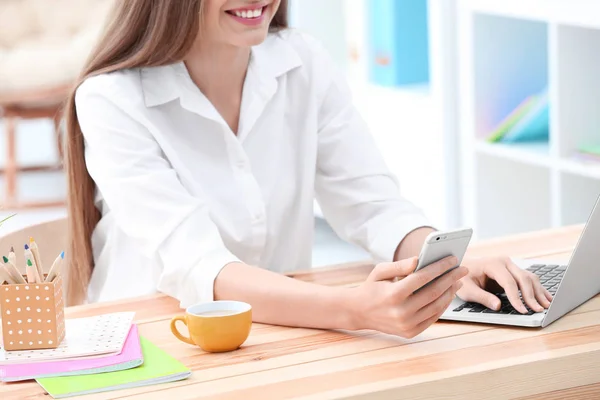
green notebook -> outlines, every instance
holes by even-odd
[[[89,375],[71,376],[38,379],[37,382],[54,398],[62,398],[80,395],[89,394],[170,382],[186,379],[191,375],[191,371],[178,361],[141,336],[140,340],[144,361],[141,366],[126,370]]]
[[[528,97],[523,101],[505,118],[500,123],[487,139],[488,142],[493,143],[499,142],[503,139],[504,135],[508,132],[535,106],[539,99],[538,95],[533,95]]]
[[[583,153],[589,154],[597,156],[600,156],[600,145],[583,145],[579,146],[579,151]]]

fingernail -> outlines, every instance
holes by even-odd
[[[501,303],[499,301],[495,301],[493,304],[493,308],[496,310],[498,310],[500,307]]]

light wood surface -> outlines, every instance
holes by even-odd
[[[249,339],[239,351],[221,354],[207,354],[196,348],[179,342],[169,331],[169,318],[181,312],[176,301],[163,295],[155,295],[129,301],[90,305],[67,309],[67,316],[71,318],[125,310],[135,310],[140,333],[193,369],[194,373],[187,381],[87,396],[83,399],[205,399],[327,399],[342,398],[365,399],[517,399],[522,400],[561,399],[600,399],[600,297],[596,297],[544,329],[497,327],[480,324],[438,322],[422,334],[410,340],[368,331],[347,332],[300,329],[255,324]],[[529,234],[475,244],[470,251],[472,255],[507,255],[526,258],[568,259],[581,231],[581,226]],[[331,285],[352,285],[362,281],[373,267],[358,263],[293,274],[296,278]],[[0,385],[0,399],[48,399],[42,389],[34,383]]]

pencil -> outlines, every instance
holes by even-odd
[[[15,251],[14,253],[14,248],[15,247],[11,246],[10,251],[8,257],[8,258],[12,264],[16,266],[17,265],[16,256]]]
[[[25,249],[25,259],[28,264],[30,260],[32,262],[31,263],[34,268],[33,270],[36,283],[37,282],[42,282],[42,278],[39,274],[35,259],[32,252],[27,244],[24,245]]]
[[[4,266],[6,270],[15,283],[22,284],[26,283],[25,279],[22,276],[18,270],[15,265],[10,262],[7,257],[3,256],[3,260],[5,264]]]
[[[39,283],[36,279],[36,273],[35,269],[32,264],[31,259],[27,259],[27,262],[26,271],[28,283],[32,284],[33,283]]]
[[[64,250],[55,260],[46,278],[45,282],[52,282],[53,279],[58,275],[59,275],[62,267],[64,256]]]
[[[0,286],[3,282],[7,282],[8,284],[12,284],[16,283],[13,279],[4,265],[0,265]]]
[[[39,277],[41,277],[43,282],[44,272],[40,255],[38,246],[33,237],[30,237],[30,242],[29,246],[33,255],[33,261],[36,263],[34,264],[38,272]]]

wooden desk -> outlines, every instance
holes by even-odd
[[[135,310],[141,333],[193,369],[193,376],[186,381],[83,397],[90,400],[112,398],[177,400],[203,398],[234,399],[325,399],[338,398],[371,399],[512,399],[531,400],[600,399],[600,296],[593,299],[543,330],[535,329],[506,328],[464,323],[437,323],[421,335],[411,340],[364,331],[353,333],[288,328],[256,324],[243,348],[235,352],[220,354],[207,354],[196,348],[179,342],[169,331],[169,318],[180,312],[176,301],[161,295],[131,301],[87,306],[68,309],[68,317],[79,317],[123,310]],[[576,242],[581,228],[575,227],[524,235],[477,244],[470,250],[473,255],[502,254],[530,257],[567,257]],[[364,279],[371,266],[356,264],[295,274],[296,278],[332,285],[354,284]],[[0,385],[0,399],[48,399],[42,389],[34,383]]]

